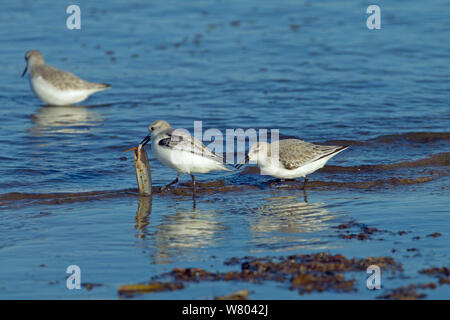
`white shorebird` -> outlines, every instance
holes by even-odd
[[[71,73],[60,70],[45,64],[42,54],[37,50],[31,50],[26,53],[25,58],[27,65],[22,75],[22,78],[28,71],[31,88],[40,100],[50,105],[69,105],[83,101],[96,92],[110,88],[111,86],[107,84],[87,82],[83,80]]]
[[[149,134],[141,142],[139,147],[142,147],[152,140],[152,151],[158,160],[165,165],[177,171],[177,176],[175,180],[164,187],[167,188],[171,185],[177,183],[181,174],[190,174],[192,179],[193,191],[195,195],[195,180],[194,173],[207,173],[213,171],[232,171],[224,165],[224,161],[222,157],[215,154],[205,146],[201,142],[190,135],[186,130],[180,129],[173,129],[165,120],[155,120],[149,127]]]
[[[258,142],[252,145],[246,158],[246,163],[253,160],[260,168],[262,174],[270,175],[279,179],[294,179],[300,177],[305,177],[304,189],[308,180],[306,176],[323,167],[329,159],[350,146],[334,146],[318,145],[310,143],[297,139],[283,139],[271,144],[266,142]]]

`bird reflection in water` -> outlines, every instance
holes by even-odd
[[[275,231],[290,232],[294,233],[299,232],[310,232],[319,231],[328,228],[327,221],[336,218],[324,207],[324,203],[314,203],[300,202],[296,196],[280,196],[280,197],[267,198],[265,203],[256,209],[258,214],[257,215],[260,219],[259,223],[253,227],[254,230],[269,231]],[[280,223],[273,224],[274,220],[278,220]]]
[[[100,125],[99,124],[104,120],[100,114],[90,111],[88,106],[74,106],[71,105],[67,106],[42,106],[31,116],[31,120],[34,126],[30,130],[36,135],[47,135],[57,133],[81,134],[89,132],[91,127]]]
[[[286,247],[295,248],[302,247],[323,242],[319,236],[318,232],[329,229],[332,224],[328,222],[336,217],[326,209],[324,203],[314,203],[300,202],[296,196],[280,196],[266,199],[264,204],[255,209],[253,209],[255,213],[255,218],[251,225],[250,229],[253,234],[255,241],[260,242],[259,245],[266,246],[268,245],[273,248],[286,249]]]
[[[170,263],[180,258],[189,255],[195,255],[196,249],[214,246],[214,243],[221,241],[220,232],[226,229],[224,225],[216,219],[220,216],[216,210],[205,210],[181,208],[168,208],[175,212],[165,214],[162,218],[159,224],[153,227],[152,237],[154,242],[154,247],[156,251],[152,255],[152,263],[159,264]]]

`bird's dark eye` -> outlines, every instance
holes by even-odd
[[[152,132],[154,129],[154,127],[149,128],[151,129]]]

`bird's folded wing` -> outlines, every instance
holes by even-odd
[[[290,170],[298,168],[307,164],[318,160],[323,157],[333,153],[338,150],[341,146],[332,146],[318,145],[299,140],[289,141],[285,140],[281,140],[279,150],[279,161],[285,168]]]
[[[209,158],[220,163],[224,163],[224,159],[220,156],[215,154],[198,140],[193,137],[189,134],[185,132],[177,130],[175,130],[169,134],[169,137],[164,139],[160,140],[159,144],[174,149],[193,153],[203,157]]]
[[[62,90],[77,89],[85,89],[87,84],[91,84],[83,80],[70,72],[66,72],[50,66],[46,65],[42,65],[35,67],[39,69],[39,73],[42,77],[53,85]]]

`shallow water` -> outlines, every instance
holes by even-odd
[[[210,298],[249,288],[251,299],[348,298],[373,298],[389,289],[434,280],[417,272],[423,268],[449,266],[448,227],[450,223],[448,193],[450,111],[449,107],[450,45],[449,2],[381,3],[383,29],[371,31],[365,27],[367,2],[355,1],[313,3],[305,1],[223,1],[157,2],[137,1],[79,2],[82,12],[82,30],[66,30],[66,4],[13,0],[3,4],[0,14],[1,64],[0,81],[0,239],[0,298],[118,298],[117,287],[122,284],[147,282],[150,278],[178,267],[199,267],[211,270],[229,270],[223,263],[228,258],[250,256],[281,256],[325,251],[353,257],[390,256],[404,264],[402,277],[382,277],[383,289],[374,293],[365,288],[366,274],[354,274],[358,291],[349,294],[330,291],[302,296],[277,283],[251,284],[238,282],[189,284],[185,290],[140,295],[144,299]],[[155,193],[151,203],[137,196],[132,154],[122,152],[136,145],[147,133],[148,123],[163,118],[175,126],[193,130],[195,120],[203,120],[203,129],[266,128],[280,129],[282,136],[295,136],[311,142],[351,144],[350,148],[329,161],[329,167],[312,175],[306,203],[299,185],[269,187],[269,177],[261,176],[251,169],[230,173],[198,175],[199,182],[213,182],[200,192],[193,209],[187,175],[176,192],[167,194]],[[78,106],[56,107],[43,106],[32,94],[27,80],[19,77],[25,66],[24,53],[33,48],[41,50],[48,64],[70,71],[90,81],[110,83],[113,89],[96,94]],[[334,227],[351,220],[390,232],[367,240],[341,239]],[[80,265],[83,283],[103,284],[90,290],[66,290],[66,267],[72,264]],[[154,187],[173,181],[177,173],[162,166],[149,151]],[[448,284],[424,292],[428,298],[448,299]],[[441,237],[427,237],[437,231]]]

